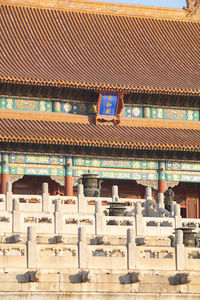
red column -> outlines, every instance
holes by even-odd
[[[71,157],[67,157],[66,159],[65,172],[65,183],[64,192],[65,196],[73,196],[73,184],[72,167],[72,159]]]
[[[164,193],[166,190],[166,186],[165,171],[165,162],[163,161],[159,161],[158,168],[158,193]]]
[[[71,176],[65,176],[65,190],[64,192],[66,196],[73,196],[73,177]]]
[[[3,154],[2,157],[2,163],[1,168],[2,166],[1,182],[1,194],[5,194],[6,192],[6,184],[9,180],[9,155],[7,154]]]
[[[158,192],[160,193],[164,193],[166,190],[166,181],[164,180],[159,180],[158,183]]]

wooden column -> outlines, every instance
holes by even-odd
[[[1,194],[5,194],[6,192],[6,184],[9,180],[9,155],[5,153],[3,153],[2,156],[2,160],[1,167],[2,171],[1,178]]]
[[[159,161],[158,168],[158,193],[164,193],[166,189],[165,173],[165,162],[163,161]]]
[[[65,196],[73,196],[73,184],[72,167],[72,158],[70,157],[66,157],[65,172],[65,183],[64,192]]]

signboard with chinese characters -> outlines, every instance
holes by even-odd
[[[120,120],[120,115],[124,105],[123,102],[123,95],[121,94],[100,94],[98,102],[97,111],[96,122],[96,124],[98,120],[105,121],[115,121],[116,124],[118,124]]]
[[[116,114],[117,107],[118,101],[118,95],[110,95],[104,94],[101,96],[101,100],[99,114],[100,115],[115,116]]]

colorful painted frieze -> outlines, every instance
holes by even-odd
[[[154,107],[150,108],[150,116],[151,118],[160,119],[166,119],[183,120],[199,120],[199,111],[197,110],[189,110],[173,108],[152,108]]]
[[[110,168],[114,168],[133,169],[150,169],[154,170],[158,169],[158,162],[156,161],[140,161],[122,160],[118,160],[98,159],[78,158],[74,158],[73,161],[73,165],[76,166],[96,167]]]
[[[34,111],[38,111],[45,112],[52,111],[52,102],[50,101],[37,100],[33,99],[14,98],[0,98],[0,108],[2,109],[17,110]]]
[[[143,116],[143,114],[142,107],[134,106],[125,106],[123,112],[122,111],[122,116],[126,117],[137,118],[142,118]]]
[[[121,179],[134,180],[138,179],[147,180],[157,180],[158,178],[158,177],[157,173],[152,173],[148,172],[144,173],[135,171],[136,172],[129,172],[125,171],[123,172],[118,170],[112,171],[107,171],[99,169],[100,170],[95,169],[94,173],[99,175],[100,178],[113,179]],[[73,171],[73,176],[76,177],[81,177],[82,174],[85,174],[89,171],[85,169],[76,169],[74,170]]]
[[[88,103],[84,103],[69,101],[65,101],[63,102],[62,103],[62,112],[65,113],[73,114],[88,115],[95,115],[97,111],[97,105],[95,104]]]
[[[188,182],[200,182],[200,172],[198,175],[182,174],[166,174],[166,179],[167,181],[171,181]]]
[[[49,164],[60,165],[64,165],[64,157],[62,156],[47,156],[31,155],[27,155],[11,154],[9,159],[10,163],[24,163],[31,164],[29,163],[40,164]]]
[[[26,167],[18,166],[19,167],[10,166],[10,174],[15,174],[32,175],[50,176],[52,175],[63,176],[64,176],[64,168],[60,169],[61,168],[50,168],[46,167],[46,169],[44,166],[40,167],[32,166],[31,167],[25,166]]]
[[[26,98],[22,98],[14,97],[16,98],[6,97],[0,97],[0,109],[19,110],[31,111],[50,112],[60,112],[69,114],[86,115],[96,115],[97,111],[97,104],[91,103],[82,102],[78,100],[53,100]],[[121,116],[125,117],[136,118],[144,118],[163,119],[186,120],[199,120],[200,115],[199,110],[191,109],[169,108],[156,107],[146,106],[137,106],[133,105],[125,104],[124,108],[122,112]]]
[[[200,163],[193,163],[185,162],[187,163],[183,162],[167,162],[166,165],[166,170],[174,170],[191,171],[200,171]]]

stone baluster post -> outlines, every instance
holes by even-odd
[[[146,187],[146,200],[152,200],[152,188],[150,187]]]
[[[87,268],[88,263],[87,262],[87,254],[88,256],[87,249],[87,239],[85,227],[80,227],[79,230],[79,240],[78,244],[79,254],[78,260],[79,258],[79,266],[80,270],[82,268]]]
[[[152,188],[150,187],[146,187],[146,194],[145,209],[145,214],[146,216],[150,216],[149,205],[148,201],[151,200],[152,202]]]
[[[55,223],[54,230],[55,234],[59,234],[63,233],[63,216],[61,206],[61,201],[57,199],[55,201],[55,212],[54,214],[55,218],[54,216]]]
[[[135,269],[136,267],[136,249],[135,236],[135,232],[133,228],[127,230],[127,268],[130,269]]]
[[[112,197],[113,201],[117,201],[119,197],[118,192],[118,186],[117,185],[113,185],[112,188]]]
[[[175,213],[176,207],[175,209],[176,203],[176,201],[172,201],[171,206],[170,216],[173,217],[175,217]]]
[[[164,194],[162,193],[158,193],[158,216],[161,216],[161,210],[165,208],[164,201]]]
[[[183,240],[183,231],[181,230],[176,230],[175,233],[175,244],[176,260],[176,270],[179,271],[184,270],[185,268],[185,254]]]
[[[86,211],[86,200],[84,196],[84,188],[83,184],[78,184],[77,199],[78,197],[78,212],[81,213],[85,213]]]
[[[176,203],[174,206],[174,212],[175,224],[175,228],[178,228],[182,226],[182,219],[180,205]]]
[[[101,199],[100,201],[99,199],[95,201],[95,234],[105,234],[106,230],[105,232],[105,217],[102,211]]]
[[[19,205],[19,199],[13,199],[13,215],[12,228],[12,232],[14,233],[18,233],[22,231],[21,224],[22,221],[20,208]]]
[[[6,206],[6,210],[8,211],[12,211],[12,203],[13,205],[12,200],[13,195],[12,190],[12,184],[9,180],[6,184],[6,192],[5,196]]]
[[[145,232],[143,220],[142,211],[141,202],[136,202],[136,208],[135,217],[136,231],[136,235],[139,236],[144,236]]]
[[[43,183],[42,186],[42,211],[45,212],[49,212],[50,207],[50,203],[48,189],[48,183]]]
[[[36,230],[34,226],[29,226],[27,229],[27,268],[36,268],[37,266],[37,251],[36,234]]]

